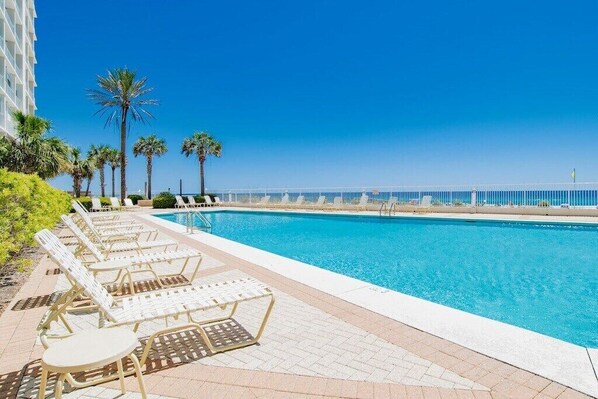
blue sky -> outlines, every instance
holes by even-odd
[[[571,6],[561,2],[404,2],[310,1],[294,2],[120,1],[37,1],[37,114],[53,121],[55,134],[86,150],[91,143],[118,145],[118,133],[93,114],[97,107],[85,97],[85,89],[95,86],[95,76],[109,68],[128,66],[149,79],[161,104],[152,110],[156,117],[149,125],[132,125],[129,144],[139,136],[154,133],[166,139],[170,152],[154,162],[154,189],[177,188],[182,177],[185,191],[194,192],[199,188],[197,160],[180,155],[181,140],[198,130],[207,130],[223,143],[223,157],[206,163],[207,188],[351,186],[417,184],[449,184],[568,181],[575,166],[579,181],[598,181],[598,54],[597,3],[583,0]],[[144,159],[129,159],[129,191],[141,189],[145,180]],[[70,188],[68,176],[53,181],[59,187]]]

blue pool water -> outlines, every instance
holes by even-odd
[[[417,297],[518,326],[586,347],[598,348],[598,228],[589,226],[495,222],[476,222],[402,218],[382,218],[376,217],[254,212],[219,211],[204,213],[213,225],[213,234]],[[185,215],[167,214],[158,217],[184,224]]]

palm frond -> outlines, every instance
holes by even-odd
[[[158,105],[158,100],[143,98],[148,94],[153,91],[153,88],[147,86],[147,76],[136,80],[136,73],[126,68],[118,68],[120,69],[108,70],[106,76],[97,75],[97,88],[87,90],[87,96],[101,107],[94,113],[105,119],[105,127],[112,124],[118,125],[126,116],[131,111],[132,121],[140,121],[145,123],[145,115],[149,118],[155,118],[143,107],[151,105]],[[128,124],[127,129],[131,128]]]

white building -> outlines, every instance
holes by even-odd
[[[36,16],[34,0],[0,0],[0,71],[2,75],[0,81],[0,134],[15,136],[15,131],[11,116],[11,112],[18,109],[27,114],[32,114],[36,111],[34,91],[36,85],[34,67],[36,63],[34,44],[36,40],[34,21]]]

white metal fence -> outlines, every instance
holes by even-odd
[[[304,197],[306,203],[315,203],[319,196],[325,196],[328,204],[336,197],[342,197],[342,203],[349,204],[357,204],[364,193],[368,196],[370,204],[377,204],[387,201],[391,198],[395,198],[399,205],[420,205],[424,196],[431,196],[431,206],[478,206],[515,207],[598,207],[598,183],[554,183],[552,184],[504,184],[482,185],[428,186],[360,187],[285,188],[226,189],[206,190],[210,194],[219,196],[222,201],[229,203],[239,203],[244,204],[257,203],[265,196],[270,196],[270,203],[280,202],[286,193],[289,197],[289,202],[294,202],[300,195]]]

